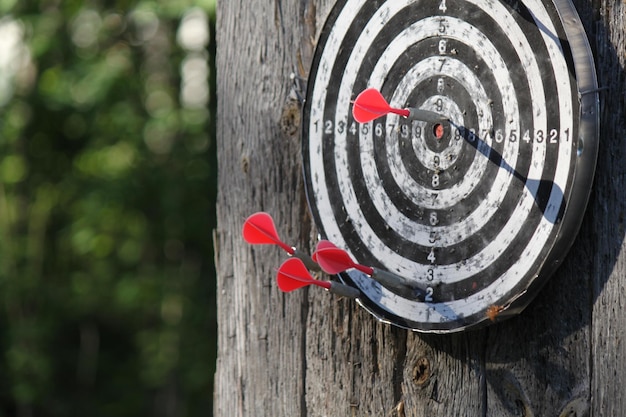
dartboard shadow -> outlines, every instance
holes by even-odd
[[[566,205],[562,188],[552,180],[529,178],[522,174],[509,164],[501,154],[481,138],[471,132],[469,128],[450,122],[451,125],[459,131],[466,142],[489,160],[493,164],[509,173],[515,178],[520,181],[533,197],[538,208],[543,214],[545,219],[552,224],[558,223],[565,211]],[[557,210],[552,210],[556,207],[560,208]]]

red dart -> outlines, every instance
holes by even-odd
[[[330,242],[326,241],[320,241],[313,256],[316,261],[325,272],[331,274],[337,274],[348,269],[354,268],[370,276],[374,273],[373,268],[361,265],[354,262],[350,256],[345,250],[338,248]]]
[[[353,116],[356,121],[360,123],[365,123],[386,115],[392,113],[415,120],[419,120],[436,124],[434,128],[438,139],[442,138],[446,130],[449,130],[450,120],[439,113],[419,108],[410,108],[400,109],[391,107],[379,91],[373,88],[369,88],[360,93],[355,100],[353,104]]]
[[[410,113],[410,109],[399,109],[391,107],[379,91],[373,88],[368,88],[359,94],[355,100],[353,106],[353,116],[356,121],[360,123],[365,123],[386,115],[389,113],[393,113],[405,117],[409,117]]]
[[[330,282],[317,280],[312,277],[303,263],[298,258],[290,258],[283,263],[278,270],[277,277],[278,287],[285,292],[289,292],[308,285],[316,285],[326,289],[330,289]]]
[[[309,269],[319,271],[319,266],[306,254],[293,247],[292,247],[281,241],[276,230],[275,224],[272,218],[268,213],[262,212],[258,212],[248,217],[244,223],[242,233],[245,241],[251,244],[274,244],[279,246],[290,255],[302,260]]]
[[[337,246],[333,243],[327,240],[320,240],[317,245],[317,250],[319,250],[325,248],[337,248]],[[318,262],[317,259],[316,253],[313,253],[312,258],[313,262]]]
[[[320,241],[313,257],[323,270],[327,273],[332,274],[337,274],[352,268],[357,269],[397,294],[409,299],[424,298],[427,292],[426,287],[420,284],[412,282],[403,277],[392,272],[358,264],[352,260],[350,256],[345,250],[338,248],[330,242]]]
[[[358,289],[332,281],[323,281],[314,279],[310,274],[302,261],[297,258],[289,258],[282,264],[277,273],[277,282],[280,289],[285,292],[290,292],[308,285],[315,285],[323,288],[338,295],[344,296],[352,298],[356,298],[361,294]]]
[[[242,233],[245,240],[251,244],[275,244],[279,246],[289,254],[293,255],[295,249],[280,240],[273,219],[268,213],[262,212],[258,212],[248,217],[244,223]]]

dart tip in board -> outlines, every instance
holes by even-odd
[[[434,135],[437,140],[441,140],[443,138],[444,132],[444,128],[443,124],[439,123],[438,123],[434,125],[433,130]]]

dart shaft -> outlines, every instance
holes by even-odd
[[[411,109],[405,109],[389,108],[389,112],[396,114],[397,114],[403,117],[408,118],[411,116]]]
[[[303,262],[307,269],[317,272],[321,271],[320,267],[317,263],[313,261],[309,255],[303,252],[296,248],[291,248],[292,250],[293,251],[289,254],[292,256],[299,259]]]
[[[360,295],[360,291],[356,288],[343,284],[331,280],[329,291],[337,295],[349,298],[358,298]]]
[[[389,271],[382,270],[377,268],[373,268],[372,278],[391,291],[407,299],[416,299],[425,297],[426,293],[426,289],[421,286],[409,281],[405,278]]]
[[[409,119],[423,121],[433,123],[443,123],[448,122],[448,118],[438,113],[426,110],[415,108],[409,108],[409,115],[407,116]]]

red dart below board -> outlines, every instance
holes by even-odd
[[[374,273],[372,268],[355,263],[346,251],[338,248],[330,242],[323,240],[318,243],[317,249],[313,255],[315,260],[326,273],[333,274],[337,274],[345,271],[348,269],[354,268],[370,276]]]
[[[277,273],[277,282],[280,289],[285,292],[290,292],[309,285],[313,285],[318,286],[338,295],[351,298],[356,298],[360,296],[360,290],[334,281],[323,281],[314,279],[311,275],[302,261],[297,258],[290,258],[282,264]]]
[[[320,270],[319,266],[305,253],[283,242],[278,235],[273,218],[268,213],[262,212],[258,212],[249,216],[244,223],[242,230],[242,234],[245,241],[251,244],[274,244],[279,246],[290,255],[300,259],[310,270],[316,271]]]
[[[349,254],[344,250],[337,247],[330,242],[323,240],[318,243],[317,249],[313,255],[313,258],[327,274],[338,274],[353,268],[367,275],[395,293],[411,299],[421,298],[430,302],[430,291],[422,284],[415,282],[411,282],[405,278],[392,272],[359,264],[353,261]]]

